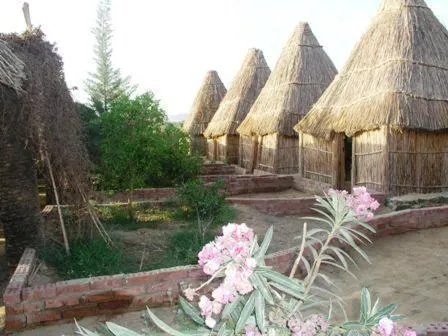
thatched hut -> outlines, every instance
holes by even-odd
[[[305,118],[295,127],[301,134],[301,175],[306,178],[322,181],[341,188],[345,185],[363,185],[373,190],[399,194],[411,192],[434,192],[444,190],[448,187],[448,31],[437,19],[424,0],[383,0],[379,12],[354,50],[343,70]]]
[[[212,118],[216,112],[221,102],[227,91],[216,71],[208,71],[194,101],[188,117],[183,125],[183,130],[189,134],[191,143],[191,151],[197,154],[206,156],[207,150],[207,142],[203,134]]]
[[[41,216],[38,198],[37,177],[38,172],[48,180],[54,181],[54,188],[58,189],[62,200],[66,200],[72,204],[79,204],[87,200],[90,184],[88,175],[89,167],[85,149],[82,143],[79,117],[69,90],[65,82],[62,61],[52,44],[45,40],[43,33],[39,30],[32,30],[20,35],[12,34],[6,35],[0,34],[0,221],[4,229],[6,240],[6,253],[9,263],[16,264],[20,258],[24,248],[37,244],[40,236],[40,228]],[[67,227],[67,232],[75,234],[80,233],[81,222],[76,226]]]
[[[273,173],[296,173],[298,169],[298,138],[293,128],[317,100],[333,79],[337,72],[335,67],[330,59],[316,39],[307,23],[301,23],[297,27],[283,50],[277,63],[265,86],[245,119],[237,130],[241,134],[240,147],[240,164],[249,171],[258,170]]]
[[[222,101],[216,113],[210,122],[204,134],[207,139],[208,145],[208,151],[207,155],[210,160],[216,160],[232,164],[238,163],[239,143],[239,135],[236,130],[247,114],[264,86],[270,74],[270,70],[260,49],[250,49],[238,73],[234,79],[228,92]]]

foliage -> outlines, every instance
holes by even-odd
[[[99,238],[90,239],[89,238],[76,240],[71,242],[71,253],[68,257],[63,247],[55,244],[44,247],[40,253],[43,260],[47,263],[55,268],[59,276],[65,279],[72,279],[103,275],[111,275],[131,271],[132,266],[126,258],[119,246],[115,247],[109,246],[103,239]]]
[[[198,174],[200,168],[198,158],[190,156],[188,152],[188,143],[187,136],[179,129],[170,125],[166,121],[166,115],[160,107],[158,102],[151,93],[145,93],[133,99],[123,95],[111,103],[109,113],[101,114],[101,155],[102,159],[101,174],[101,184],[104,189],[121,190],[149,187],[168,187],[184,181]]]
[[[90,73],[90,78],[86,83],[87,91],[91,98],[95,109],[99,113],[107,112],[112,101],[120,96],[124,94],[130,94],[134,89],[129,82],[129,77],[123,78],[120,73],[120,70],[112,67],[112,41],[113,33],[111,21],[111,5],[110,0],[100,0],[97,12],[96,26],[92,31],[95,37],[95,44],[94,48],[96,69],[96,73]]]
[[[220,180],[210,185],[205,185],[203,181],[199,180],[190,180],[181,185],[177,190],[177,195],[181,205],[186,211],[187,217],[195,219],[197,226],[198,233],[204,244],[204,239],[210,227],[217,223],[220,217],[226,209],[225,193],[222,190],[224,186],[224,182]]]
[[[75,103],[82,123],[82,135],[83,141],[85,145],[89,155],[90,161],[96,165],[99,165],[100,161],[100,129],[99,116],[95,110],[84,104],[80,103]]]
[[[316,279],[320,278],[331,285],[331,280],[321,272],[320,265],[328,264],[349,272],[348,263],[354,261],[346,252],[334,246],[334,242],[338,239],[344,242],[367,260],[367,257],[357,242],[369,241],[362,230],[375,231],[362,219],[370,217],[372,212],[378,205],[364,189],[355,191],[353,195],[334,191],[324,198],[317,197],[316,211],[322,216],[314,220],[319,220],[328,225],[328,229],[316,229],[306,232],[306,224],[299,254],[289,277],[281,274],[266,266],[264,262],[265,255],[273,235],[272,226],[267,232],[261,245],[257,244],[257,239],[252,230],[245,225],[229,224],[223,228],[223,234],[205,246],[199,254],[199,264],[210,279],[197,288],[188,288],[184,290],[186,299],[181,299],[180,303],[186,314],[200,326],[196,335],[234,335],[259,336],[264,335],[291,336],[342,335],[415,336],[414,332],[393,324],[395,305],[380,307],[378,299],[372,308],[369,293],[365,288],[362,292],[361,305],[361,316],[359,322],[348,322],[342,326],[330,325],[332,301],[343,302],[335,294],[325,288],[316,286]],[[148,309],[149,318],[163,331],[173,336],[184,336],[193,335],[175,330],[160,319]],[[212,291],[211,298],[202,294],[202,289],[218,279],[223,279],[218,287]],[[304,281],[294,278],[295,271],[301,262],[309,272]],[[315,313],[316,307],[321,306],[331,307],[327,318]],[[188,301],[192,301],[199,295],[198,308]],[[311,256],[306,256],[305,249],[310,251]],[[305,258],[312,257],[312,263]]]

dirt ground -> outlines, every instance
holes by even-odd
[[[355,280],[350,276],[334,270],[326,270],[341,290],[337,293],[346,300],[348,313],[354,317],[359,309],[359,294],[362,287],[368,287],[374,295],[379,295],[384,303],[400,303],[398,313],[408,315],[408,323],[427,323],[435,321],[448,321],[448,291],[446,287],[448,280],[448,227],[408,233],[403,235],[387,237],[376,242],[371,246],[366,247],[366,251],[372,262],[372,266],[357,257],[354,258],[359,264],[359,270],[353,270],[359,280]],[[274,225],[274,237],[270,250],[272,252],[296,246],[298,241],[293,239],[301,234],[303,220],[296,216],[287,216],[277,217],[264,214],[245,206],[236,205],[236,223],[245,223],[254,229],[258,236],[263,236],[269,225]],[[82,325],[92,328],[99,322],[110,320],[130,327],[137,331],[148,331],[145,327],[141,317],[142,313],[130,313],[113,317],[104,316],[82,319]],[[20,336],[37,335],[46,335],[51,336],[74,335],[72,323],[62,325],[43,327],[15,334]],[[125,232],[124,238],[128,243],[132,243],[152,240],[157,241],[165,234],[159,228]],[[172,322],[176,314],[177,308],[156,310],[162,318]],[[311,222],[309,227],[316,227],[316,223]],[[150,335],[157,335],[153,328]],[[389,211],[382,209],[381,213]]]

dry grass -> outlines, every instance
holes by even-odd
[[[260,49],[250,49],[239,71],[234,79],[228,92],[222,101],[216,113],[210,122],[203,136],[209,138],[215,138],[224,135],[237,135],[237,128],[244,119],[267,81],[270,74],[270,70]]]
[[[333,79],[337,72],[335,67],[330,59],[316,39],[307,23],[301,23],[297,27],[285,46],[277,63],[265,86],[245,119],[237,130],[241,135],[264,135],[278,133],[285,136],[296,137],[293,127],[302,118],[321,95]]]
[[[216,71],[209,71],[206,75],[195,99],[189,115],[183,125],[183,130],[192,136],[202,135],[216,112],[221,102],[227,91]]]
[[[22,83],[25,79],[24,67],[25,65],[23,61],[21,60],[11,51],[6,42],[0,40],[0,83],[15,90],[16,92],[20,92],[22,87]]]
[[[296,129],[322,138],[330,139],[334,133],[344,133],[350,136],[359,132],[377,129],[381,126],[387,125],[392,129],[399,130],[408,129],[432,131],[448,129],[448,31],[438,20],[423,0],[383,0],[380,10],[367,31],[353,51],[345,67],[305,118],[297,125]]]

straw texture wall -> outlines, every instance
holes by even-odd
[[[17,92],[21,92],[22,84],[23,80],[25,80],[24,65],[23,61],[18,58],[10,49],[5,41],[0,40],[0,84],[2,84],[13,89]]]
[[[184,123],[183,126],[184,131],[190,135],[192,151],[205,156],[207,151],[206,149],[207,143],[202,134],[206,129],[210,121],[216,112],[221,102],[227,91],[216,71],[208,71],[194,101],[188,117]]]
[[[333,185],[333,176],[332,163],[333,157],[332,146],[332,142],[317,138],[307,134],[301,133],[300,136],[300,172],[303,177],[317,181]]]
[[[275,173],[294,173],[298,172],[297,135],[293,129],[294,125],[305,115],[331,82],[336,74],[336,70],[332,62],[319,43],[307,23],[301,23],[296,28],[282,52],[272,73],[265,86],[238,130],[242,136],[250,136],[254,135],[263,137],[259,144],[261,154],[257,156],[257,160],[253,165],[258,169]]]
[[[239,134],[235,131],[246,116],[265,84],[270,74],[270,70],[260,49],[250,49],[245,58],[241,67],[233,81],[229,90],[209,124],[203,135],[209,139],[220,139],[213,143],[220,148],[209,147],[208,157],[212,160],[217,150],[220,154],[218,160],[229,163],[237,163],[238,159],[239,138],[234,138]],[[226,143],[228,139],[230,143]],[[224,148],[229,145],[229,148]]]
[[[353,150],[351,164],[352,185],[364,185],[373,190],[399,194],[411,192],[432,192],[445,190],[447,185],[448,115],[448,32],[423,0],[383,0],[377,15],[356,47],[344,68],[307,115],[295,128],[299,132],[330,141],[340,134],[353,136]],[[302,144],[300,154],[306,164],[319,167],[321,158],[311,156]],[[333,174],[344,175],[344,166],[335,164],[336,157],[343,161],[344,149],[336,154],[332,148]],[[326,143],[315,140],[320,150],[328,150]]]

